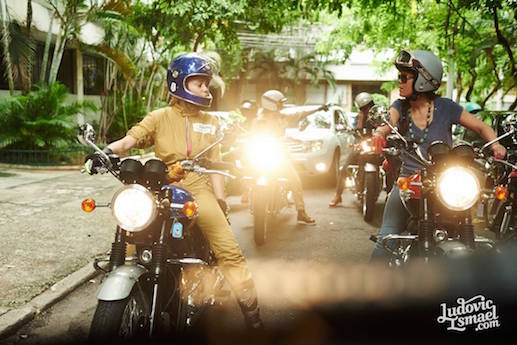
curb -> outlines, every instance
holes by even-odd
[[[48,289],[21,307],[11,310],[0,316],[0,339],[6,338],[43,311],[47,309],[65,297],[79,286],[93,277],[98,274],[91,262],[80,269],[69,275],[53,285]]]

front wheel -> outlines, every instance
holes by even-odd
[[[367,222],[372,221],[375,209],[375,205],[377,198],[377,178],[375,174],[371,173],[364,173],[364,183],[362,200],[362,209],[363,219]]]
[[[257,245],[262,245],[266,242],[267,234],[271,226],[271,218],[272,216],[269,208],[270,206],[268,200],[268,190],[265,188],[257,188],[252,192],[254,192],[252,204],[253,206],[254,228],[254,240]]]
[[[109,301],[99,301],[91,325],[89,335],[89,341],[93,343],[105,343],[117,339],[133,339],[145,336],[148,329],[148,318],[149,312],[146,307],[150,303],[145,303],[136,285],[135,285],[129,296],[123,300]]]

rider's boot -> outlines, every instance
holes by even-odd
[[[240,292],[238,299],[238,303],[242,313],[243,313],[245,324],[248,331],[255,332],[264,332],[264,324],[260,316],[260,309],[258,306],[258,302],[257,293],[254,284],[252,280],[248,280],[244,285]]]

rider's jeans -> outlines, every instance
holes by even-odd
[[[398,186],[395,183],[395,185],[390,193],[385,206],[381,228],[379,232],[375,247],[371,256],[371,261],[382,260],[387,260],[390,255],[381,245],[382,240],[386,235],[393,234],[401,234],[405,229],[409,214],[402,203],[400,199]]]

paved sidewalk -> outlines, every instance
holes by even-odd
[[[91,196],[99,202],[108,202],[121,183],[110,175],[98,176],[90,176],[77,171],[57,170],[8,169],[0,168],[0,339],[5,318],[11,310],[11,316],[17,308],[30,308],[19,314],[20,319],[30,315],[48,304],[39,304],[35,307],[25,304],[59,281],[80,269],[88,266],[96,255],[107,252],[113,237],[115,224],[108,208],[99,208],[89,215],[81,211],[81,200]]]

